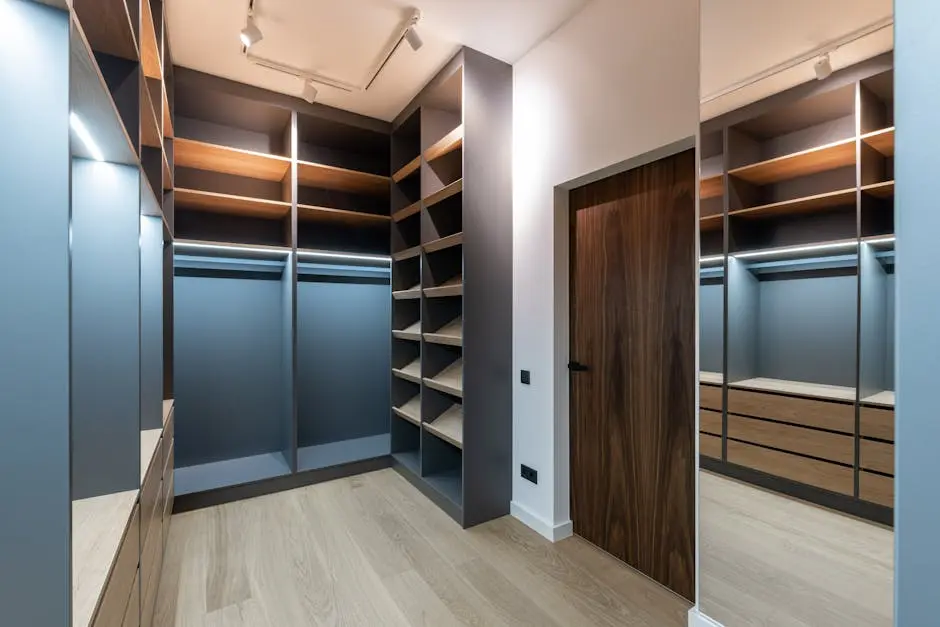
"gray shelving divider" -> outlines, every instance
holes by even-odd
[[[395,135],[420,115],[420,183],[420,276],[415,277],[414,258],[397,258],[393,265],[393,290],[406,290],[411,279],[420,278],[421,362],[421,395],[420,464],[417,469],[404,458],[407,448],[414,445],[415,426],[392,412],[393,452],[398,470],[465,528],[509,513],[512,479],[512,363],[511,354],[512,276],[511,136],[512,100],[512,67],[465,47],[400,114],[393,125],[393,168],[404,166],[412,155],[402,147],[410,142]],[[450,412],[454,416],[459,409],[463,425],[446,437],[428,425]],[[403,223],[393,229],[393,255],[418,244]],[[410,320],[405,299],[394,299],[393,325],[397,330]],[[462,327],[459,341],[427,336],[458,320]],[[394,338],[392,359],[403,362],[410,356],[408,339]],[[435,381],[439,374],[455,370],[462,364],[462,383],[457,387]],[[411,203],[401,182],[393,192],[393,214]],[[403,402],[409,382],[393,380],[392,406]],[[435,150],[443,138],[461,135],[460,148]],[[448,285],[445,294],[433,292]]]
[[[141,430],[159,429],[163,427],[162,401],[164,397],[164,371],[163,366],[164,334],[164,224],[160,217],[142,216],[140,220],[140,368],[140,396]]]

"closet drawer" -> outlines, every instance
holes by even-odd
[[[723,413],[705,409],[700,409],[700,432],[720,436],[722,435],[722,414]]]
[[[172,474],[164,482],[166,495],[162,522],[163,528],[164,550],[167,541],[171,516],[172,516],[173,503],[174,499],[173,495],[174,483],[174,478]]]
[[[862,439],[860,443],[860,467],[867,470],[871,470],[894,476],[894,444],[866,440]]]
[[[163,455],[162,464],[165,466],[171,452],[174,441],[174,422],[173,415],[172,412],[170,418],[165,426],[162,439]]]
[[[140,512],[140,507],[136,505],[114,562],[110,576],[105,586],[100,604],[93,622],[94,627],[122,627],[125,613],[132,590],[138,563],[139,548]]]
[[[162,553],[163,542],[162,533],[162,517],[154,526],[151,533],[146,540],[141,555],[140,569],[141,575],[141,589],[146,600],[146,591],[148,591],[155,581],[159,579],[159,557]]]
[[[854,495],[854,474],[852,468],[810,459],[787,453],[772,450],[728,439],[728,462],[801,483],[848,495]]]
[[[174,469],[175,455],[175,446],[173,441],[167,441],[163,444],[168,451],[163,471],[164,482],[168,475],[172,474]]]
[[[700,436],[700,455],[720,460],[722,455],[722,442],[720,437],[714,436],[703,433]]]
[[[728,437],[750,443],[761,445],[850,465],[854,464],[854,448],[855,440],[853,436],[836,434],[728,414]]]
[[[859,474],[859,485],[860,489],[859,496],[862,500],[894,508],[894,479],[862,471]]]
[[[135,573],[131,595],[126,608],[123,622],[121,627],[139,627],[140,623],[140,599],[139,576],[139,567]]]
[[[864,437],[876,438],[893,442],[894,440],[894,410],[882,409],[867,407],[862,406],[860,410],[860,434]]]
[[[848,404],[734,389],[728,389],[728,412],[736,414],[775,420],[831,430],[854,435],[855,427],[855,409],[853,404]]]
[[[142,487],[140,500],[142,527],[141,536],[145,541],[149,534],[150,527],[155,515],[159,513],[157,509],[158,502],[160,498],[160,493],[162,478],[162,467],[160,463],[162,456],[160,453],[160,446],[158,446],[157,452],[158,454],[149,468]]]
[[[154,550],[147,566],[141,565],[144,581],[142,586],[143,594],[141,606],[141,627],[152,627],[157,593],[159,587],[163,556],[162,533],[154,533],[155,538],[160,538],[154,545]],[[147,572],[149,569],[149,577]]]
[[[722,387],[703,384],[700,387],[700,407],[721,412],[723,408],[722,405]]]

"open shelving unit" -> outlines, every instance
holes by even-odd
[[[484,368],[510,367],[511,356],[501,341],[508,341],[511,300],[510,269],[499,267],[500,251],[509,251],[509,185],[493,158],[505,154],[511,102],[511,70],[502,63],[464,49],[393,122],[391,164],[392,171],[391,216],[393,354],[391,426],[393,459],[399,471],[461,524],[471,526],[506,513],[511,479],[511,436],[510,380],[496,385],[481,376]],[[480,89],[473,99],[464,99],[464,89]],[[464,388],[464,369],[474,385]],[[485,196],[465,193],[485,189]]]
[[[852,514],[891,524],[892,491],[893,422],[894,110],[892,57],[884,55],[816,82],[798,87],[705,123],[702,128],[701,303],[701,467]],[[712,185],[723,175],[728,188],[719,190]]]

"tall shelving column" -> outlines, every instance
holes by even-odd
[[[393,299],[393,338],[392,447],[396,468],[459,523],[468,527],[508,513],[512,481],[511,355],[512,247],[510,156],[511,126],[511,67],[465,47],[397,118],[393,131]]]

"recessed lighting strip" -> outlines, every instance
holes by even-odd
[[[842,250],[850,249],[855,247],[859,244],[857,240],[843,241],[812,245],[787,247],[754,251],[732,254],[731,256],[738,259],[751,259],[764,257],[785,256],[802,253]]]
[[[280,256],[291,254],[291,249],[285,247],[265,246],[245,246],[221,244],[213,244],[201,242],[177,241],[174,244],[174,248],[180,250],[212,250],[228,252],[245,252],[259,254],[267,254]]]
[[[338,252],[314,250],[298,250],[298,259],[311,258],[318,259],[336,259],[358,261],[363,261],[376,263],[391,264],[391,256],[354,254]]]

